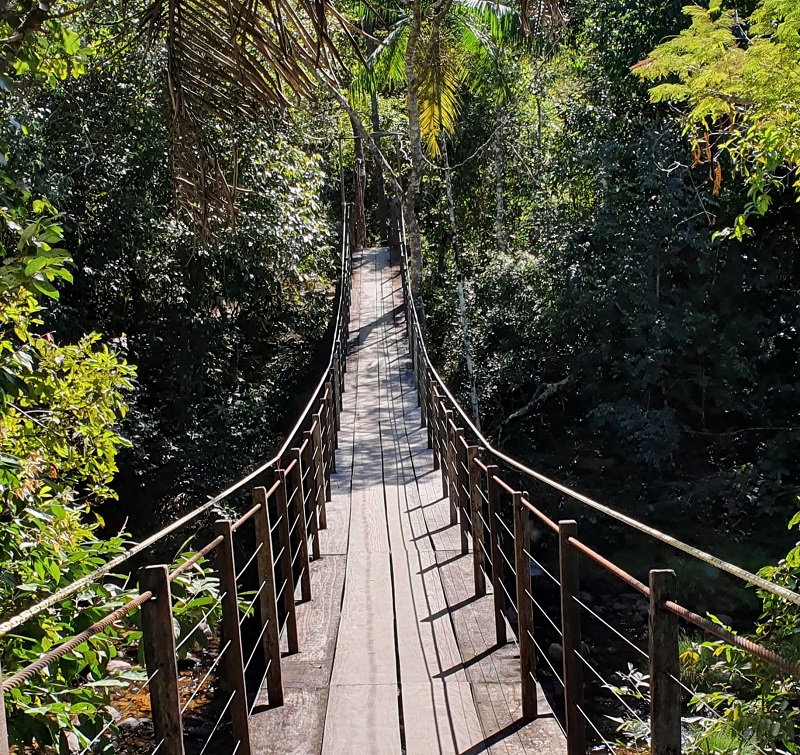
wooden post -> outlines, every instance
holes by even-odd
[[[320,464],[323,470],[324,501],[328,502],[331,501],[331,475],[335,470],[335,465],[332,436],[330,421],[331,392],[327,386],[320,405],[321,431],[321,442],[320,451],[321,455]]]
[[[454,441],[455,435],[455,427],[452,420],[452,410],[445,410],[444,414],[445,418],[445,429],[447,468],[446,474],[447,480],[446,493],[449,497],[450,515],[450,524],[455,525],[458,521],[456,504],[457,500],[455,493],[455,445]]]
[[[467,465],[468,461],[467,448],[464,441],[464,430],[456,427],[454,435],[456,471],[455,477],[456,497],[460,527],[461,553],[465,554],[469,551],[468,536],[469,518],[466,513],[469,505],[468,491],[469,477]]]
[[[285,475],[282,469],[275,470],[276,478],[280,483],[274,494],[276,517],[276,528],[280,550],[278,561],[282,578],[276,588],[281,595],[280,599],[286,616],[287,634],[287,640],[289,653],[297,653],[299,649],[297,625],[297,619],[294,596],[294,579],[292,571],[292,553],[290,533],[290,519],[287,498]],[[281,588],[284,579],[286,583]]]
[[[449,461],[448,448],[448,423],[444,404],[437,390],[436,398],[438,407],[437,412],[439,419],[437,431],[439,439],[439,449],[440,469],[442,481],[442,496],[448,495],[448,465]]]
[[[150,591],[154,596],[141,606],[142,638],[147,676],[150,680],[149,691],[156,744],[163,740],[163,751],[168,755],[183,755],[184,749],[172,606],[168,569],[165,565],[144,567],[139,574],[140,592]]]
[[[678,624],[676,616],[664,608],[664,602],[676,599],[676,576],[673,570],[651,570],[649,574],[650,597],[649,610],[649,639],[651,751],[652,755],[681,755],[681,691],[678,684],[679,672]]]
[[[335,436],[335,448],[338,449],[338,433],[341,429],[341,423],[340,418],[342,407],[341,385],[340,374],[340,344],[338,341],[334,347],[334,353],[332,367],[332,384],[334,391],[334,425],[336,433]]]
[[[297,522],[296,529],[299,552],[298,557],[299,561],[298,568],[300,572],[301,596],[303,601],[310,601],[312,596],[311,590],[310,571],[308,547],[308,523],[304,500],[302,480],[302,460],[299,448],[292,448],[290,454],[296,463],[292,469],[291,476],[294,493],[292,504],[294,518]]]
[[[482,499],[480,487],[480,471],[476,463],[479,447],[471,445],[467,450],[472,531],[473,547],[473,556],[475,595],[480,598],[486,594],[485,567],[485,555],[484,550],[485,546],[484,527],[482,516]]]
[[[559,559],[561,590],[562,642],[566,727],[567,733],[567,755],[584,755],[586,750],[585,733],[585,721],[579,707],[584,704],[583,662],[578,656],[581,646],[581,625],[580,608],[576,601],[579,594],[579,580],[578,553],[568,542],[570,537],[577,538],[577,523],[573,520],[560,520],[559,525]]]
[[[420,427],[423,428],[427,427],[427,414],[428,404],[427,395],[429,391],[429,377],[427,369],[427,365],[424,361],[420,370]]]
[[[280,661],[280,648],[278,614],[276,596],[277,591],[273,558],[270,516],[265,487],[253,488],[253,501],[260,505],[254,519],[257,545],[261,545],[256,558],[259,587],[264,586],[259,597],[260,626],[263,631],[261,640],[264,662],[268,669],[266,676],[268,697],[270,706],[283,705],[282,671]]]
[[[428,384],[426,392],[427,407],[426,411],[427,419],[427,440],[428,448],[433,450],[433,466],[434,470],[438,469],[439,461],[438,461],[436,441],[436,424],[437,420],[435,412],[434,396],[433,391],[433,380],[431,375],[428,371]]]
[[[518,641],[520,653],[520,666],[522,697],[522,716],[524,720],[533,720],[538,712],[537,690],[535,678],[536,662],[532,605],[529,596],[531,592],[530,560],[526,552],[529,548],[527,522],[528,512],[522,504],[522,493],[514,492],[512,498],[512,503],[514,518],[514,543],[516,582],[516,593],[518,624]]]
[[[9,755],[8,733],[4,703],[4,697],[2,689],[2,668],[0,665],[0,755]]]
[[[414,352],[415,358],[414,365],[415,371],[416,399],[417,406],[421,408],[422,400],[422,392],[424,389],[421,383],[421,377],[422,373],[420,353],[420,343],[415,331],[413,331],[413,323],[409,320],[409,326],[412,330],[412,339],[414,343]]]
[[[222,632],[221,643],[222,647],[228,646],[223,661],[223,683],[233,694],[230,705],[233,739],[240,742],[240,750],[249,755],[250,749],[247,696],[244,672],[244,660],[239,619],[238,597],[233,546],[233,534],[230,521],[225,520],[217,520],[214,525],[215,534],[224,537],[217,550],[217,564],[219,576],[219,588],[222,594],[221,602],[222,612]],[[258,553],[259,564],[263,556],[264,547]],[[259,538],[257,512],[256,517],[256,533]],[[256,490],[252,491],[256,500]]]
[[[505,572],[503,555],[500,549],[498,523],[496,517],[498,508],[499,492],[499,487],[494,477],[499,471],[497,466],[490,464],[487,468],[487,491],[490,550],[492,565],[492,585],[494,600],[496,639],[498,645],[505,645],[507,641],[507,628],[504,613],[506,605],[506,597],[503,580]]]
[[[319,519],[319,529],[327,529],[327,518],[325,500],[325,488],[323,462],[324,461],[321,431],[322,431],[322,416],[320,413],[312,415],[312,425],[313,429],[312,434],[313,439],[312,450],[312,470],[315,475],[316,503]]]
[[[307,472],[306,485],[308,497],[308,502],[306,506],[306,515],[312,541],[312,557],[316,560],[320,558],[320,552],[319,531],[317,515],[317,501],[316,478],[313,461],[313,437],[311,431],[305,431],[303,435],[305,446],[303,454],[303,474]]]

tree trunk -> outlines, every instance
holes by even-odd
[[[357,124],[351,116],[351,124],[354,137],[354,153],[355,157],[354,178],[354,219],[355,243],[357,248],[362,248],[367,245],[366,232],[365,193],[366,174],[362,138]]]
[[[495,234],[498,251],[505,251],[506,247],[504,229],[504,170],[505,166],[502,131],[502,112],[498,106],[495,117],[496,129],[494,145],[494,162],[496,195],[495,218]]]
[[[372,175],[376,196],[376,208],[377,232],[382,242],[388,241],[388,207],[382,166],[380,160],[376,158],[373,160]],[[381,138],[379,134],[381,130],[377,93],[373,90],[370,94],[370,116],[373,138],[379,150],[381,146]],[[368,57],[372,55],[376,48],[376,43],[372,37],[374,26],[371,21],[364,23],[364,30],[367,35],[366,40],[366,49]]]
[[[462,348],[469,385],[473,419],[477,428],[480,429],[480,415],[472,357],[472,350],[468,324],[462,276],[460,267],[459,240],[456,221],[450,168],[445,133],[440,131],[440,148],[443,160],[447,202],[449,215],[451,243],[453,252],[454,270],[456,275],[460,322],[462,333]]]
[[[411,18],[405,56],[405,67],[407,84],[406,105],[411,164],[406,187],[402,196],[402,208],[406,229],[410,282],[417,301],[421,302],[419,295],[422,277],[421,242],[415,207],[421,184],[422,166],[422,152],[419,117],[418,91],[420,82],[415,59],[420,36],[423,12],[420,0],[411,0]]]

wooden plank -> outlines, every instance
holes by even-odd
[[[338,628],[346,562],[346,557],[333,555],[311,563],[311,576],[315,591],[313,600],[297,606],[300,653],[283,658],[284,706],[266,709],[266,694],[262,691],[250,722],[252,747],[254,752],[276,755],[317,755],[321,752],[331,673]]]
[[[402,338],[402,323],[396,320],[394,330],[384,339],[385,377],[382,382],[386,420],[382,425],[383,466],[389,537],[392,555],[397,641],[399,658],[403,720],[414,724],[404,728],[406,752],[410,755],[433,753],[455,753],[482,750],[483,732],[470,685],[464,672],[448,609],[433,547],[421,506],[414,466],[408,452],[412,445],[426,450],[425,432],[420,429],[420,411],[409,383],[407,344]],[[382,301],[391,303],[395,312],[399,311],[396,290],[391,297],[383,294]],[[438,498],[437,486],[430,492]]]
[[[391,583],[391,572],[388,553],[360,553],[350,552],[348,556],[344,598],[332,680],[333,685],[344,686],[386,684],[397,682],[394,648],[394,616]]]
[[[383,755],[398,755],[402,752],[399,726],[397,684],[378,684],[374,685],[348,685],[344,687],[332,686],[328,709],[322,751],[323,755],[347,755],[359,753],[379,753]]]

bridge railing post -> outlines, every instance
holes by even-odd
[[[441,404],[438,392],[438,386],[434,385],[431,393],[430,429],[434,460],[434,469],[441,469],[445,462],[442,454],[441,411]],[[440,470],[440,475],[444,474],[444,470]]]
[[[311,537],[312,549],[312,557],[316,560],[320,558],[319,528],[317,514],[317,485],[313,459],[313,435],[311,431],[305,431],[303,435],[304,441],[302,455],[302,474],[305,481],[303,488],[304,493],[303,500],[306,511],[306,517],[308,525],[308,533]]]
[[[275,525],[280,549],[277,561],[280,566],[280,584],[277,588],[277,599],[281,602],[285,615],[288,649],[290,653],[298,653],[299,647],[294,589],[295,588],[292,565],[292,554],[290,528],[290,519],[287,495],[286,477],[284,472],[278,468],[275,472],[275,479],[278,484],[274,494],[276,521]]]
[[[174,629],[171,594],[168,570],[165,565],[144,567],[139,573],[140,592],[152,591],[153,597],[141,606],[142,639],[156,745],[167,755],[184,755],[184,749]]]
[[[679,665],[678,626],[677,617],[663,606],[665,602],[676,599],[676,576],[673,570],[650,570],[649,575],[650,598],[649,607],[649,634],[650,694],[651,755],[679,755],[681,751],[681,692],[678,682],[680,672]]]
[[[332,366],[332,371],[331,382],[333,390],[333,397],[334,401],[333,406],[335,448],[339,449],[338,440],[338,434],[341,429],[342,391],[341,387],[340,372],[341,368],[340,361],[340,344],[338,341],[334,347],[334,356]]]
[[[498,645],[505,645],[507,641],[507,630],[505,618],[506,598],[504,579],[505,572],[504,563],[504,557],[500,550],[498,521],[497,520],[498,513],[499,486],[495,479],[499,470],[496,465],[489,465],[486,472],[487,480],[487,510],[489,529],[490,546],[489,550],[492,564],[491,573],[494,604],[496,639]]]
[[[467,450],[467,455],[469,474],[469,482],[471,523],[473,547],[473,560],[475,595],[481,597],[486,594],[485,567],[485,542],[483,518],[482,514],[483,504],[480,482],[481,473],[476,462],[480,448],[476,446],[470,446]]]
[[[321,430],[322,463],[324,474],[325,501],[331,502],[331,474],[335,472],[335,453],[333,447],[333,442],[334,433],[331,420],[332,402],[332,391],[330,387],[330,382],[326,382],[323,398],[320,404],[320,415],[322,423]]]
[[[231,522],[227,520],[218,520],[214,526],[215,535],[221,535],[223,539],[218,548],[217,561],[220,582],[222,615],[222,645],[224,649],[224,683],[231,693],[230,706],[233,738],[240,743],[237,751],[249,755],[250,751],[247,698],[242,644],[239,618],[238,595]],[[254,500],[263,500],[263,509],[266,509],[266,491],[262,488],[253,490]],[[271,579],[271,547],[269,543],[269,524],[266,528],[266,540],[270,563],[269,574]],[[259,551],[257,559],[260,565],[265,557],[263,546]],[[269,669],[280,681],[280,664],[277,663],[277,673],[274,668]],[[265,515],[258,512],[256,516],[256,532],[259,537],[259,515]],[[259,565],[259,578],[264,579],[261,568]],[[265,589],[261,595],[263,605]],[[264,616],[262,607],[262,622]]]
[[[438,459],[436,447],[436,438],[435,431],[436,417],[434,411],[433,378],[426,366],[427,383],[426,392],[426,413],[427,435],[427,447],[433,451],[433,466],[434,470],[438,468]]]
[[[514,552],[518,629],[518,641],[520,653],[520,668],[522,695],[522,716],[524,720],[531,720],[536,717],[538,710],[537,691],[535,678],[536,662],[532,605],[530,600],[531,584],[528,529],[527,525],[528,513],[522,502],[522,493],[517,491],[512,494],[512,504],[514,520]]]
[[[427,400],[426,396],[428,388],[427,383],[427,366],[422,355],[421,341],[415,329],[414,336],[417,342],[417,349],[419,357],[418,362],[418,381],[417,404],[420,408],[420,428],[426,427]]]
[[[259,605],[260,627],[262,631],[261,643],[266,672],[266,682],[269,705],[283,705],[282,671],[280,661],[280,642],[279,633],[276,580],[276,564],[274,563],[269,505],[265,487],[253,488],[253,501],[260,506],[254,517],[256,541],[258,549],[256,561],[260,592]],[[227,545],[223,542],[223,550],[228,551]],[[226,581],[230,580],[226,567]],[[233,588],[236,589],[234,574]],[[227,593],[227,583],[225,587]]]
[[[559,546],[559,565],[561,593],[562,640],[565,712],[567,736],[567,755],[584,755],[586,750],[585,733],[585,720],[580,708],[583,704],[584,694],[583,665],[579,654],[581,650],[581,625],[580,608],[576,600],[579,594],[579,579],[578,554],[568,539],[577,537],[577,523],[573,520],[560,520],[558,524]]]
[[[303,601],[310,601],[312,596],[311,588],[309,554],[308,549],[308,519],[304,499],[302,479],[302,463],[301,452],[299,448],[292,448],[291,454],[294,464],[291,469],[290,477],[292,482],[291,486],[293,491],[290,495],[294,515],[299,564],[297,566],[301,588],[301,597]]]
[[[467,514],[470,505],[469,490],[468,452],[463,428],[456,428],[454,437],[456,466],[455,475],[456,497],[460,529],[461,552],[465,554],[469,551],[468,535],[470,518]]]
[[[324,452],[322,440],[322,414],[318,413],[312,416],[312,468],[315,478],[316,508],[318,512],[318,527],[322,530],[327,529],[327,520],[324,472]]]
[[[452,420],[453,412],[447,409],[444,411],[445,425],[445,430],[446,471],[445,492],[449,499],[450,524],[454,525],[458,522],[457,511],[457,499],[455,493],[455,446],[454,442],[455,428]]]

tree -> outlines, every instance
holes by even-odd
[[[742,18],[736,10],[723,8],[721,0],[712,0],[708,9],[693,4],[684,9],[692,24],[676,37],[656,47],[647,58],[633,67],[633,72],[646,81],[673,80],[653,86],[650,98],[655,102],[673,101],[689,108],[682,116],[686,129],[694,131],[694,164],[707,163],[714,193],[718,193],[722,178],[724,157],[743,176],[748,189],[748,202],[732,228],[720,233],[740,239],[753,231],[747,224],[749,216],[766,214],[774,195],[790,185],[800,197],[800,89],[797,62],[800,51],[800,6],[793,0],[762,0],[749,18]]]

